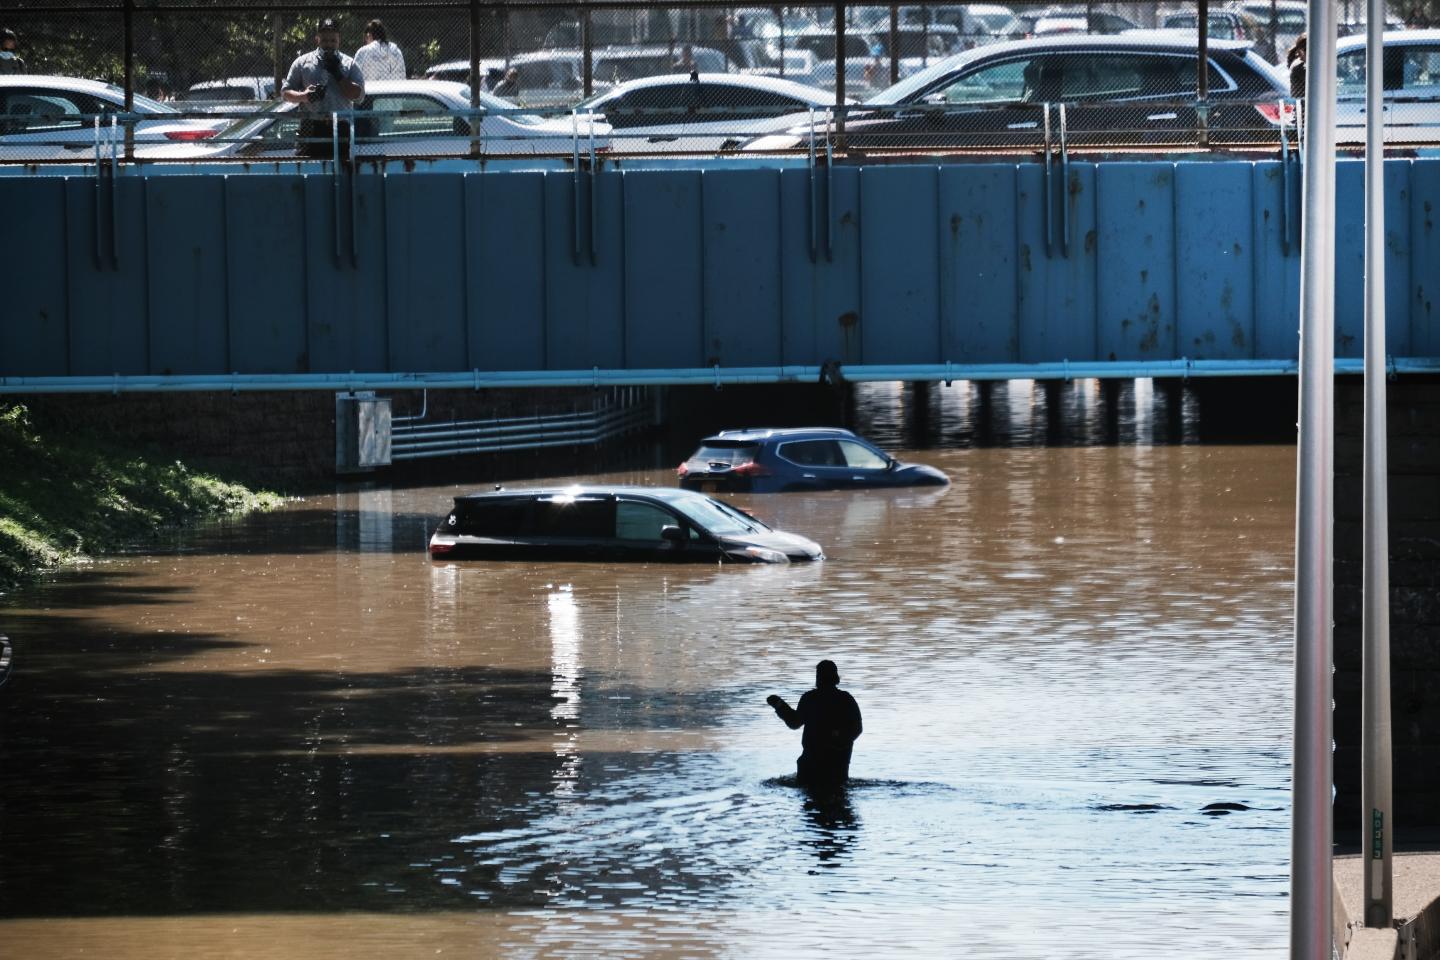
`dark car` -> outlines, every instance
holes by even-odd
[[[700,447],[676,470],[683,489],[759,493],[875,487],[930,486],[949,484],[945,473],[927,465],[902,463],[848,430],[836,428],[792,428],[723,431],[702,441]]]
[[[982,46],[938,63],[895,84],[847,113],[843,146],[863,150],[934,148],[1033,149],[1060,142],[1061,127],[1070,146],[1193,146],[1198,140],[1199,118],[1195,107],[1198,76],[1198,40],[1192,36],[1154,32],[1119,36],[1066,35]],[[1213,40],[1208,44],[1208,136],[1210,143],[1232,145],[1279,145],[1279,101],[1288,98],[1288,81],[1247,42]],[[784,133],[759,138],[744,145],[745,150],[767,151],[805,147],[812,138],[807,118],[796,117],[797,124]],[[823,127],[813,135],[822,148],[828,128]]]
[[[456,497],[453,509],[430,538],[429,551],[432,558],[501,560],[780,563],[823,559],[821,547],[806,538],[772,529],[748,513],[707,496],[676,488],[577,487],[495,491]]]

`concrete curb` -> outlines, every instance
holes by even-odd
[[[1396,853],[1394,858],[1393,903],[1396,926],[1392,929],[1367,928],[1363,926],[1363,870],[1367,860],[1359,855],[1337,856],[1334,860],[1336,953],[1342,960],[1440,960],[1440,852]]]

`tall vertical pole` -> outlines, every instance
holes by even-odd
[[[1300,315],[1299,422],[1297,481],[1294,746],[1292,778],[1291,960],[1327,960],[1331,957],[1333,904],[1332,715],[1333,611],[1332,578],[1333,544],[1334,242],[1336,31],[1333,0],[1309,0],[1307,61]]]
[[[1393,875],[1392,760],[1389,658],[1388,508],[1387,484],[1388,470],[1385,362],[1386,332],[1385,298],[1383,54],[1384,0],[1368,0],[1366,64],[1367,93],[1365,220],[1365,359],[1363,520],[1364,528],[1363,581],[1362,808],[1362,848],[1364,859],[1364,920],[1366,927],[1390,928],[1393,918],[1392,879]]]
[[[122,11],[123,25],[123,37],[124,107],[126,113],[132,113],[134,109],[134,91],[135,75],[134,52],[134,23],[135,5],[134,0],[125,0]],[[124,129],[124,156],[127,161],[134,159],[134,122],[126,121]]]
[[[1335,25],[1331,0],[1308,0],[1309,40],[1307,61],[1300,320],[1300,422],[1298,452],[1296,564],[1295,713],[1292,801],[1291,942],[1292,960],[1329,960],[1332,947],[1332,805],[1333,523],[1334,161]]]

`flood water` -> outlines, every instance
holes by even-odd
[[[1287,950],[1294,447],[1154,443],[1165,423],[1137,386],[1116,443],[1092,442],[1105,427],[1079,387],[1067,402],[1073,443],[1045,447],[1031,429],[1038,393],[1021,384],[1002,389],[1009,445],[955,446],[974,400],[958,383],[931,407],[932,449],[900,453],[947,470],[950,488],[734,498],[763,519],[821,542],[828,559],[811,565],[698,567],[429,562],[425,535],[464,486],[352,490],[296,502],[277,512],[189,532],[162,549],[107,559],[0,599],[0,629],[14,643],[16,671],[0,698],[0,956],[105,957],[792,957],[796,955],[1035,958],[1282,958]],[[798,698],[822,657],[834,659],[865,714],[845,798],[818,804],[792,785],[799,740],[764,703],[768,693]],[[897,390],[874,387],[862,402],[860,427],[892,446],[908,435]],[[673,484],[671,469],[584,474],[586,480]]]

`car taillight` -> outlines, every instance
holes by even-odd
[[[735,475],[746,477],[762,477],[771,475],[771,471],[762,465],[754,461],[749,461],[743,463],[737,464],[733,467],[731,472]]]
[[[168,139],[178,141],[197,141],[211,138],[215,136],[218,131],[210,129],[186,129],[166,131],[164,136]]]
[[[1293,122],[1294,116],[1294,103],[1288,103],[1282,104],[1276,101],[1275,103],[1262,103],[1254,105],[1256,110],[1271,123],[1280,123],[1283,115],[1286,121]]]
[[[689,471],[688,465],[686,462],[682,462],[676,469],[677,476],[682,478],[688,475]]]
[[[446,555],[453,551],[454,544],[436,541],[432,541],[429,546],[429,551],[432,556],[437,556]]]

